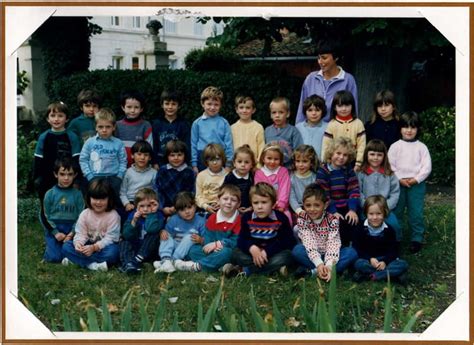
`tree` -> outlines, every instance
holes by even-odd
[[[217,22],[223,21],[226,25],[222,34],[208,39],[207,44],[214,44],[232,48],[254,39],[265,39],[265,47],[262,53],[263,57],[270,52],[272,40],[281,41],[280,29],[286,27],[290,31],[315,43],[323,39],[336,40],[342,48],[342,66],[355,75],[359,90],[359,111],[363,118],[371,113],[373,97],[377,91],[386,88],[392,89],[398,96],[399,108],[403,110],[416,104],[415,100],[423,99],[422,94],[414,95],[413,92],[423,93],[422,88],[413,88],[412,66],[415,61],[428,61],[432,65],[446,65],[444,80],[454,82],[454,47],[426,19],[398,18],[272,18],[268,20],[261,18],[224,17],[205,17],[198,20],[202,22],[213,20]],[[442,105],[454,105],[454,98],[451,98]],[[429,106],[418,102],[418,106]]]

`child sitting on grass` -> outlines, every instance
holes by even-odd
[[[305,189],[303,196],[303,211],[298,214],[296,229],[299,237],[302,243],[295,246],[292,252],[294,259],[300,264],[295,273],[297,278],[316,275],[321,279],[327,281],[331,279],[334,265],[337,273],[341,273],[357,259],[357,252],[351,247],[347,247],[341,248],[341,244],[339,232],[339,222],[336,217],[326,211],[328,203],[325,193],[318,185],[312,184]]]
[[[253,210],[246,213],[242,216],[241,225],[241,229],[237,243],[237,247],[232,254],[231,263],[224,265],[223,270],[224,276],[231,277],[241,274],[247,276],[253,274],[269,274],[279,270],[282,275],[287,275],[287,268],[292,262],[292,258],[291,251],[296,243],[287,217],[281,212],[273,208],[276,201],[276,193],[273,187],[267,183],[261,182],[255,185],[251,188],[250,195]]]
[[[135,212],[131,213],[123,227],[123,239],[120,243],[120,259],[122,266],[118,269],[124,273],[137,273],[141,270],[141,266],[144,261],[148,261],[153,259],[158,255],[159,233],[164,224],[164,217],[161,211],[158,210],[158,202],[156,192],[149,188],[143,188],[137,192],[134,200],[135,208]]]
[[[232,251],[236,246],[238,235],[240,231],[240,215],[238,210],[240,203],[241,192],[237,186],[228,184],[222,186],[219,191],[219,210],[208,218],[204,233],[204,241],[202,245],[198,244],[193,245],[189,252],[189,256],[192,261],[175,260],[175,266],[178,270],[198,272],[202,270],[210,272],[216,271],[225,264],[230,262]]]
[[[155,273],[163,272],[168,273],[173,273],[176,269],[174,264],[175,260],[183,260],[188,254],[189,250],[194,243],[203,243],[203,235],[205,227],[205,218],[196,213],[196,205],[194,195],[189,192],[184,191],[177,194],[175,204],[175,208],[177,213],[170,217],[164,229],[160,231],[160,239],[159,254],[161,261],[155,261],[153,264],[155,268]]]
[[[53,169],[54,175],[57,179],[57,185],[47,191],[43,202],[45,219],[44,223],[46,248],[43,257],[46,262],[61,262],[64,257],[62,251],[63,244],[73,239],[75,224],[80,214],[84,208],[84,200],[81,192],[72,186],[75,177],[79,168],[71,158],[65,157],[56,161]]]
[[[398,246],[396,240],[395,230],[384,222],[389,210],[385,198],[380,195],[375,195],[367,198],[364,207],[364,213],[367,218],[362,226],[359,227],[354,238],[354,246],[360,258],[355,262],[354,266],[357,271],[353,276],[353,280],[359,282],[365,280],[385,280],[389,278],[404,283],[406,282],[406,272],[408,268],[406,261],[399,259]]]
[[[114,209],[113,189],[107,181],[103,179],[96,179],[90,183],[86,197],[86,202],[87,208],[81,212],[76,224],[74,237],[73,241],[67,241],[63,246],[63,253],[65,257],[61,263],[66,266],[71,262],[88,269],[97,271],[107,271],[109,266],[118,262],[119,256],[120,216]]]

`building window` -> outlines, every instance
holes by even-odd
[[[133,27],[136,28],[140,28],[141,26],[141,17],[133,17]]]
[[[112,16],[111,19],[111,25],[115,26],[119,26],[120,24],[120,17],[116,16]]]
[[[132,69],[134,70],[138,70],[139,68],[139,58],[137,57],[132,57]]]
[[[176,33],[177,29],[177,23],[175,22],[170,21],[165,19],[164,22],[164,32],[169,33]]]
[[[123,57],[119,56],[114,56],[113,59],[112,64],[112,68],[116,70],[118,70],[122,69],[122,64],[123,66],[122,60],[123,62]]]
[[[203,27],[204,27],[202,23],[196,22],[194,24],[194,35],[199,36],[203,36]]]

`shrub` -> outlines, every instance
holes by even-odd
[[[36,139],[32,139],[31,136],[28,136],[19,131],[18,133],[17,146],[17,182],[18,196],[23,197],[32,194],[33,190],[32,188],[33,184],[33,176],[32,172],[34,159],[34,152],[36,144]]]
[[[454,185],[455,181],[455,109],[447,107],[434,107],[423,111],[420,115],[422,122],[422,133],[420,140],[426,144],[430,152],[432,163],[432,172],[430,178],[431,182],[449,185]]]
[[[191,50],[186,56],[184,60],[185,65],[188,70],[204,72],[215,71],[236,72],[239,68],[241,59],[231,50],[216,46],[209,46],[204,48],[196,49]]]

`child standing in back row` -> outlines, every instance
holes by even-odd
[[[273,124],[269,126],[265,129],[265,144],[275,144],[280,146],[284,156],[284,160],[280,163],[287,169],[291,168],[291,158],[293,154],[293,150],[300,145],[303,144],[303,140],[299,131],[293,126],[287,123],[290,113],[290,103],[288,99],[284,97],[277,97],[272,100],[269,107]]]
[[[78,136],[81,141],[82,146],[88,139],[96,134],[95,118],[95,114],[99,111],[102,103],[102,99],[98,92],[94,90],[84,89],[80,91],[77,97],[77,102],[78,106],[82,112],[80,116],[73,119],[68,126],[68,130],[72,132]]]
[[[124,92],[121,96],[121,107],[125,115],[124,118],[116,123],[115,136],[124,142],[125,147],[127,154],[127,166],[130,167],[133,161],[131,149],[137,140],[145,140],[151,145],[153,145],[152,127],[150,123],[142,118],[145,102],[144,96],[137,91],[130,91],[128,92]]]
[[[352,94],[348,91],[338,91],[334,97],[331,110],[331,120],[326,129],[323,140],[322,147],[323,162],[327,162],[331,158],[326,152],[332,141],[340,137],[345,137],[350,138],[356,151],[355,164],[354,169],[356,172],[360,170],[360,166],[362,165],[363,155],[366,143],[366,138],[364,125],[360,119],[358,119],[355,110],[355,100]]]
[[[224,149],[226,160],[230,164],[233,154],[233,145],[231,129],[227,120],[219,114],[223,100],[223,94],[221,90],[215,87],[211,86],[202,91],[201,98],[201,103],[204,113],[193,122],[191,129],[191,162],[193,170],[196,174],[205,169],[206,167],[204,163],[201,159],[203,151],[207,145],[213,143],[218,144]]]
[[[408,223],[411,228],[411,243],[410,250],[414,253],[421,251],[424,232],[425,231],[423,214],[424,210],[424,202],[426,187],[425,181],[431,172],[431,158],[427,146],[418,140],[421,133],[421,121],[418,114],[414,112],[407,112],[402,115],[400,119],[401,134],[402,138],[391,146],[388,152],[388,156],[392,169],[399,180],[400,184],[400,194],[398,203],[394,211],[398,219],[401,221],[406,207],[408,212]]]
[[[238,148],[245,144],[249,146],[257,160],[258,160],[265,144],[264,130],[262,125],[256,121],[252,119],[252,115],[255,113],[256,109],[254,100],[249,96],[237,96],[235,99],[235,109],[240,119],[231,126],[232,135],[233,139],[234,151]]]

